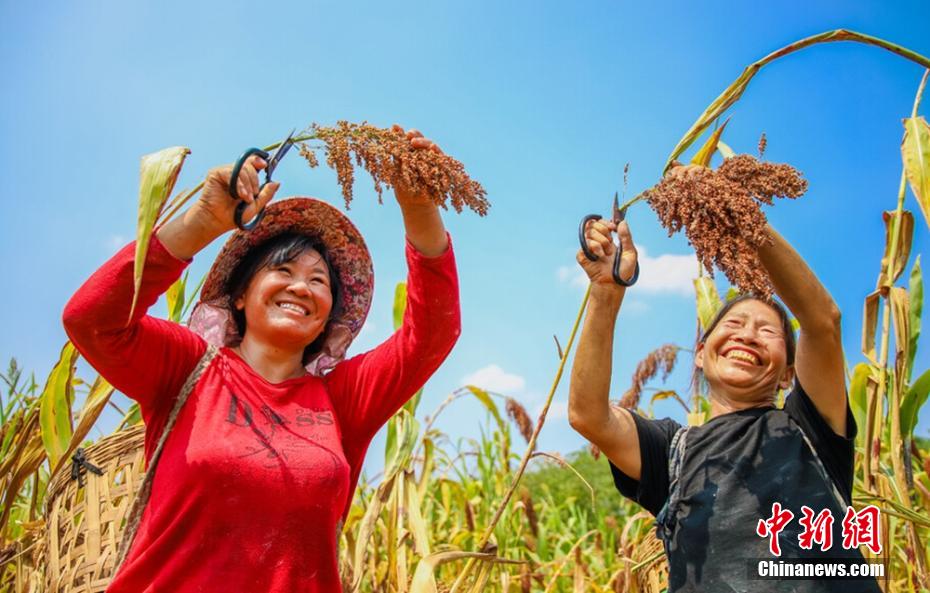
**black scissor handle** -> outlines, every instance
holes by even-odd
[[[634,285],[638,279],[639,273],[639,265],[637,260],[633,275],[628,281],[623,279],[620,275],[620,266],[622,258],[622,245],[616,245],[616,250],[613,262],[612,271],[612,275],[615,282],[620,285],[626,287]],[[578,236],[581,248],[586,258],[591,261],[598,261],[598,256],[591,252],[587,245],[585,237],[585,231],[588,223],[601,219],[601,216],[597,214],[589,214],[583,218],[579,226]]]
[[[237,189],[239,176],[242,167],[250,156],[257,155],[267,161],[269,157],[269,153],[261,149],[252,147],[246,150],[234,165],[230,178],[228,190],[233,199],[240,200]],[[259,223],[264,215],[264,208],[258,212],[252,220],[246,223],[243,222],[244,211],[248,207],[248,203],[244,201],[240,201],[235,208],[234,219],[236,226],[240,229],[248,231],[254,229]],[[260,191],[271,181],[271,177],[270,173],[266,173],[266,177],[259,190]]]

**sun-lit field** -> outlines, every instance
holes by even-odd
[[[430,410],[419,393],[389,421],[386,450],[369,450],[369,456],[385,455],[382,474],[363,477],[338,542],[345,591],[393,592],[663,591],[667,585],[664,552],[654,533],[653,517],[615,492],[605,459],[588,449],[562,455],[535,447],[550,404],[570,357],[587,295],[575,320],[566,319],[548,401],[536,419],[514,398],[466,384],[446,397],[430,394],[439,407]],[[115,546],[135,487],[143,475],[139,408],[131,407],[116,432],[95,443],[87,439],[114,391],[100,376],[77,377],[77,351],[66,343],[54,369],[20,369],[13,360],[2,374],[0,415],[0,592],[102,591],[115,560]],[[876,277],[876,290],[865,298],[861,352],[846,352],[849,401],[858,426],[853,497],[857,507],[874,504],[881,510],[886,592],[930,591],[930,442],[914,436],[918,415],[930,395],[930,370],[914,365],[922,325],[923,281],[919,256],[910,267],[912,238],[930,225],[930,127],[920,114],[925,75],[911,113],[904,113],[901,181],[894,202],[874,204],[874,216],[884,216],[887,234],[882,260],[860,261],[861,273]],[[724,142],[724,112],[739,99],[752,77],[768,62],[816,43],[847,40],[876,45],[930,68],[928,59],[882,41],[849,32],[833,32],[796,43],[753,64],[698,119],[669,157],[670,165],[700,138],[706,138],[690,160],[714,175],[713,159],[734,158],[735,152]],[[674,398],[686,409],[689,424],[703,424],[710,410],[704,385],[665,386],[661,379],[674,365],[690,366],[692,344],[663,345],[659,336],[645,336],[657,350],[639,366],[626,398],[618,392],[613,399],[646,415],[657,400]],[[139,245],[146,245],[155,224],[177,212],[198,190],[171,196],[185,153],[170,149],[150,156],[138,229]],[[342,182],[350,187],[354,176],[349,152],[368,151],[357,163],[379,180],[377,170],[400,156],[358,139],[359,128],[313,128],[303,141],[316,141]],[[445,157],[442,180],[430,188],[456,208],[487,209],[483,188],[470,180],[456,160]],[[487,420],[468,439],[454,440],[435,427],[435,420],[470,399],[484,405]],[[705,327],[723,301],[713,278],[695,269],[695,331]],[[195,278],[183,277],[167,293],[170,320],[183,320],[199,289]],[[401,284],[395,294],[394,324],[402,318],[405,290]],[[72,461],[79,447],[102,474]],[[704,261],[729,275],[727,260],[709,254]],[[730,277],[735,283],[759,281],[749,272]],[[909,195],[921,206],[917,215],[904,207]]]

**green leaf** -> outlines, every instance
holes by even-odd
[[[690,163],[705,167],[709,167],[714,153],[717,151],[720,138],[729,121],[728,117],[722,125],[713,132],[703,146],[698,151],[692,159]]]
[[[505,423],[502,418],[496,405],[488,392],[478,387],[471,385],[467,385],[466,389],[476,397],[485,407],[491,414],[498,425],[498,427],[503,433],[505,430]]]
[[[908,351],[908,357],[906,373],[907,381],[912,375],[914,360],[917,349],[917,342],[921,332],[923,293],[922,271],[920,264],[920,254],[915,260],[909,278],[910,312],[910,343]]]
[[[117,430],[122,430],[122,429],[138,425],[142,422],[141,410],[137,402],[133,402],[128,409]]]
[[[917,379],[916,379],[902,399],[900,411],[901,432],[904,438],[911,438],[914,430],[916,426],[920,410],[927,400],[930,393],[930,369],[928,369]]]
[[[51,467],[56,467],[60,459],[65,453],[70,442],[73,430],[71,415],[71,408],[73,397],[73,388],[72,383],[78,352],[70,341],[63,348],[58,361],[49,376],[40,398],[40,427],[42,440]]]
[[[871,374],[871,366],[865,363],[859,363],[854,368],[849,389],[849,404],[858,428],[857,437],[857,447],[861,448],[865,443],[867,412],[867,386],[869,378]]]
[[[169,320],[176,323],[180,323],[183,308],[185,301],[185,292],[186,284],[189,272],[185,272],[185,274],[171,285],[166,292],[166,297]]]
[[[393,322],[395,331],[399,329],[402,325],[407,303],[407,287],[405,282],[399,282],[395,288],[393,307]],[[413,397],[404,404],[403,409],[407,410],[411,415],[415,415],[423,393],[422,387],[413,396]]]
[[[113,393],[114,389],[103,377],[98,375],[88,394],[78,418],[77,424],[65,454],[61,461],[66,461],[82,442],[90,431],[102,412]],[[52,474],[56,473],[53,468]]]
[[[396,330],[401,327],[406,307],[407,295],[407,288],[405,282],[401,282],[396,285],[393,306],[393,319],[394,329]]]
[[[183,319],[187,312],[196,300],[199,293],[206,279],[206,274],[201,276],[201,277],[194,290],[190,292],[189,296],[187,298],[183,309],[180,317]]]
[[[706,330],[716,314],[723,304],[718,294],[716,286],[711,278],[706,276],[702,276],[694,279],[694,283],[696,294],[696,300],[697,316],[702,332]]]
[[[404,410],[400,410],[392,419],[397,422],[395,443],[392,449],[392,455],[387,460],[384,471],[384,481],[390,480],[400,471],[406,468],[414,449],[419,432],[419,422],[411,415]]]
[[[903,160],[906,176],[927,223],[930,227],[930,127],[924,117],[911,117],[904,119],[905,134],[901,146]]]
[[[154,226],[164,206],[174,187],[184,161],[190,150],[184,147],[173,147],[141,157],[141,168],[138,219],[136,235],[136,247],[134,269],[134,293],[130,317],[131,318],[134,312],[141,284],[144,264]]]

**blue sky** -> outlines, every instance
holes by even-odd
[[[417,127],[460,160],[486,188],[493,207],[486,219],[470,213],[444,215],[456,246],[462,289],[464,333],[452,355],[428,385],[421,411],[430,411],[469,376],[514,396],[534,412],[542,402],[558,365],[552,335],[565,341],[583,292],[574,260],[577,222],[587,212],[606,212],[629,161],[631,194],[653,185],[671,148],[707,104],[753,60],[800,37],[843,26],[888,39],[930,56],[930,4],[917,2],[651,3],[591,2],[299,2],[285,3],[179,2],[0,3],[0,57],[5,75],[0,91],[0,159],[6,170],[0,233],[4,287],[0,312],[0,362],[14,356],[43,380],[65,339],[59,320],[63,304],[80,283],[134,232],[140,156],[178,144],[192,149],[177,187],[192,187],[209,168],[235,159],[245,147],[275,142],[292,128],[342,119]],[[736,109],[724,139],[738,151],[754,152],[761,131],[769,137],[768,160],[792,162],[811,181],[808,196],[769,210],[770,220],[804,255],[843,309],[847,357],[858,363],[862,302],[875,283],[883,247],[882,209],[894,209],[900,171],[901,118],[909,114],[921,68],[878,49],[848,44],[816,47],[773,64],[757,77]],[[630,292],[619,322],[613,388],[619,398],[638,359],[665,342],[690,345],[694,330],[690,251],[682,236],[668,238],[649,208],[641,204],[629,216],[636,241],[645,254],[640,284]],[[377,282],[374,307],[355,351],[373,346],[389,334],[392,286],[404,277],[402,227],[396,203],[377,204],[369,179],[360,174],[351,214],[373,251]],[[311,171],[294,155],[278,169],[284,195],[315,195],[342,204],[334,173],[326,167]],[[542,449],[567,452],[583,445],[564,420],[567,375],[541,440]],[[456,436],[476,435],[483,413],[471,403],[461,403],[438,425]],[[910,195],[907,204],[919,216],[913,254],[927,252],[927,227]],[[191,269],[197,278],[208,269],[219,242],[197,257]],[[684,390],[689,375],[685,359],[668,385]],[[930,366],[930,338],[920,339],[919,371]],[[930,414],[925,409],[918,433],[930,436]],[[681,417],[673,405],[658,404],[657,414]]]

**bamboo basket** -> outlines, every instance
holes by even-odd
[[[84,450],[87,461],[104,471],[99,476],[89,471],[85,472],[83,488],[71,475],[71,464],[63,464],[49,482],[46,506],[45,583],[47,593],[103,593],[113,576],[121,536],[133,501],[145,475],[144,446],[145,427],[140,424],[104,438]]]
[[[660,593],[668,588],[668,564],[664,552],[662,555],[636,572],[636,583],[640,592],[645,593]],[[636,549],[633,554],[634,563],[643,561],[664,551],[664,546],[661,540],[651,532]]]

